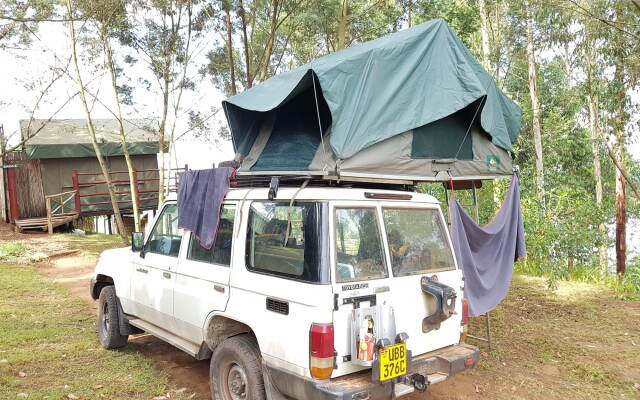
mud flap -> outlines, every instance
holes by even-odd
[[[264,385],[265,392],[267,400],[287,400],[287,398],[281,394],[277,388],[274,384],[270,373],[264,361],[262,363],[262,370]]]

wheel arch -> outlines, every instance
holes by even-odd
[[[91,286],[91,296],[94,300],[98,300],[101,291],[104,287],[114,285],[114,281],[112,277],[102,274],[98,274],[92,279]]]
[[[259,347],[259,344],[254,330],[246,323],[224,314],[216,313],[212,313],[207,319],[204,329],[204,340],[211,351],[214,351],[216,347],[228,338],[242,334],[248,334],[252,335]]]

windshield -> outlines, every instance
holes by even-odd
[[[438,211],[434,209],[383,208],[383,215],[392,267],[393,276],[403,276],[443,270],[450,270],[455,268],[452,252],[447,242],[443,224]]]

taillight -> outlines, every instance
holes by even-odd
[[[469,305],[467,299],[462,299],[462,316],[461,325],[463,325],[463,326],[468,324],[469,316]]]
[[[313,378],[324,380],[330,378],[334,368],[335,357],[334,354],[334,329],[332,323],[312,323],[310,330],[309,350],[310,362],[310,371]]]
[[[466,299],[462,299],[462,312],[461,327],[460,342],[464,342],[466,340],[467,332],[467,326],[469,318],[469,307],[468,302]]]

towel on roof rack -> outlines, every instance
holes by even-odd
[[[230,186],[230,180],[235,173],[234,169],[226,167],[201,170],[190,170],[179,174],[178,203],[177,201],[179,215],[178,220],[178,227],[193,232],[203,248],[210,249],[214,244],[219,222],[221,206]]]
[[[463,271],[465,282],[464,294],[469,303],[470,316],[481,315],[495,308],[506,296],[511,281],[514,262],[526,255],[523,220],[520,204],[519,182],[518,177],[514,173],[508,193],[500,209],[491,222],[483,227],[479,226],[466,212],[454,197],[450,200],[451,228],[452,241],[457,260]]]

